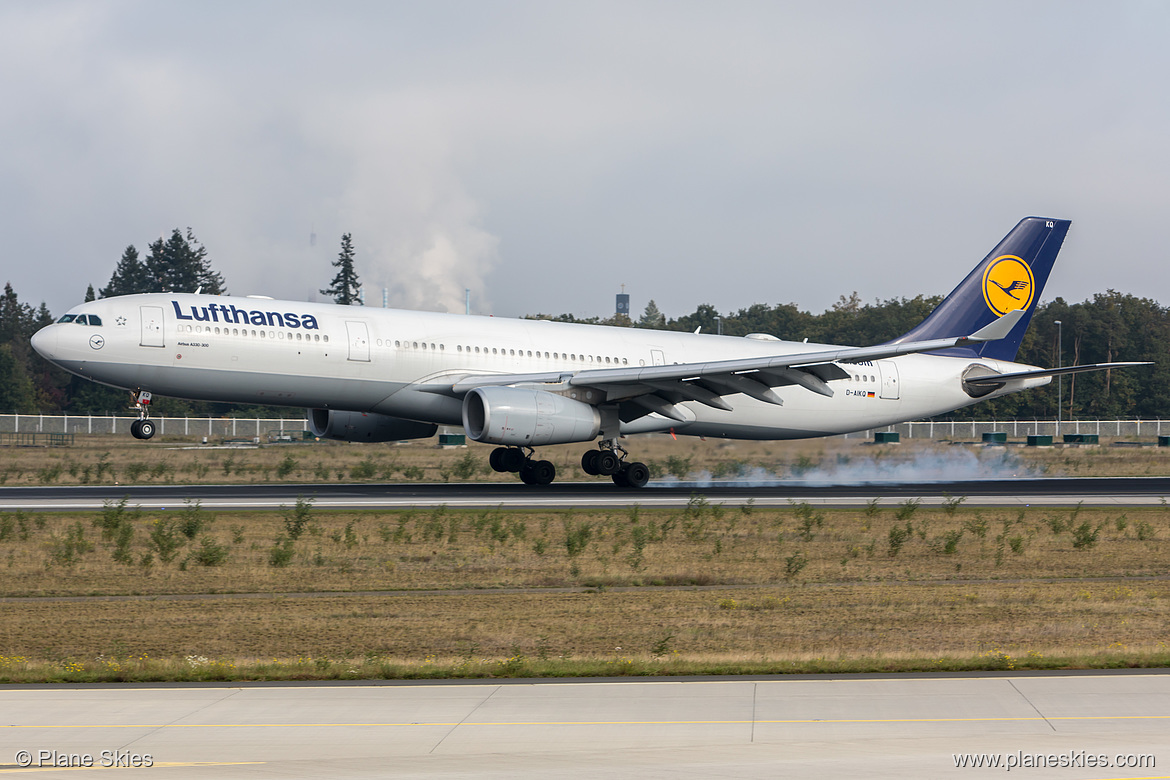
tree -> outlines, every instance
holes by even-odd
[[[198,242],[190,228],[184,234],[176,227],[168,240],[158,239],[149,246],[150,252],[144,263],[149,282],[149,292],[180,292],[193,293],[198,290],[204,294],[215,295],[226,294],[223,276],[211,269],[206,248]]]
[[[645,328],[663,328],[666,324],[665,316],[660,312],[654,300],[650,300],[645,309],[643,314],[639,320],[638,326]]]
[[[92,284],[88,284],[85,295],[84,302],[90,302],[96,300],[96,295]]]
[[[342,235],[341,244],[341,249],[338,259],[331,264],[339,270],[333,279],[329,288],[320,290],[321,294],[333,297],[334,302],[341,305],[360,305],[360,285],[358,277],[354,269],[354,251],[350,232]]]
[[[29,377],[26,365],[14,351],[11,344],[0,344],[0,412],[7,413],[32,411],[35,406],[35,396],[32,382]]]
[[[125,249],[107,286],[99,291],[100,296],[104,298],[152,292],[152,288],[149,274],[144,264],[140,262],[138,252],[134,246],[130,245]]]

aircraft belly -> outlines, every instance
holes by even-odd
[[[122,387],[141,387],[159,395],[191,399],[345,409],[363,411],[371,409],[387,396],[402,388],[402,384],[380,380],[345,377],[321,377],[190,366],[179,367],[108,363],[91,364],[77,373],[98,381]]]

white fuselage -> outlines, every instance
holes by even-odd
[[[691,363],[825,350],[825,345],[736,337],[284,301],[259,298],[178,294],[149,294],[101,299],[72,308],[70,315],[87,315],[86,323],[59,322],[34,335],[35,349],[73,373],[110,385],[191,399],[371,412],[407,419],[451,425],[461,424],[461,398],[433,390],[471,375],[582,371],[607,368]],[[744,395],[725,396],[732,412],[689,401],[679,405],[688,421],[680,422],[654,414],[622,425],[623,433],[672,429],[680,434],[759,439],[803,438],[857,431],[940,414],[975,403],[962,387],[961,376],[974,364],[1004,373],[1031,368],[1001,361],[927,354],[915,354],[861,364],[840,364],[850,378],[830,381],[831,398],[794,385],[775,388],[784,405],[768,404]],[[984,397],[994,397],[1048,383],[1046,377],[1013,381]],[[88,315],[97,315],[101,325],[89,323]]]

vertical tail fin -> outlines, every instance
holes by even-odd
[[[1034,217],[1023,219],[939,305],[923,322],[891,343],[957,337],[971,334],[1011,311],[1022,309],[1026,312],[1006,338],[981,344],[965,350],[965,354],[974,354],[991,359],[1014,360],[1069,227],[1071,221]]]

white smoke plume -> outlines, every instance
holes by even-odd
[[[756,466],[749,467],[736,474],[724,477],[714,477],[708,472],[693,473],[684,480],[668,477],[654,480],[655,485],[703,488],[715,487],[812,486],[854,485],[892,483],[914,484],[987,479],[1028,478],[1042,476],[1037,470],[1025,463],[1014,453],[1002,448],[982,448],[948,447],[944,449],[914,450],[906,456],[884,454],[868,456],[839,456],[808,468],[793,467],[781,474]]]

